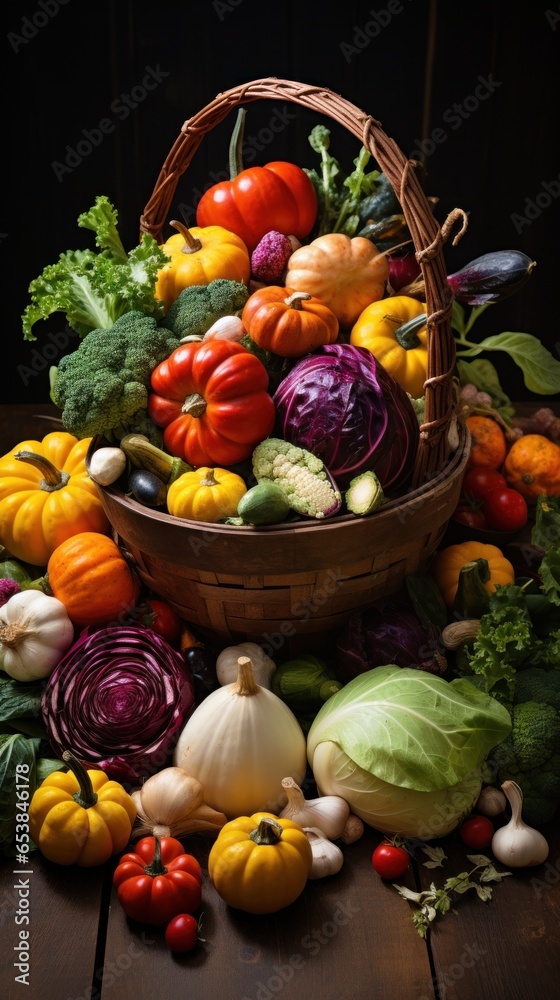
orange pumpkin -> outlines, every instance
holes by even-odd
[[[295,291],[305,291],[318,298],[333,311],[342,328],[351,328],[367,305],[383,297],[388,276],[388,264],[386,256],[382,255],[371,241],[363,237],[350,237],[340,233],[324,235],[297,249],[289,258],[285,284]]]
[[[471,435],[471,448],[467,464],[467,469],[481,466],[493,470],[498,470],[502,465],[506,456],[507,448],[507,443],[505,435],[502,429],[494,418],[483,415],[472,415],[467,418],[466,423]]]
[[[484,585],[491,594],[495,589],[497,584],[503,585],[513,583],[515,576],[513,566],[505,557],[501,549],[496,546],[472,540],[448,546],[438,552],[433,560],[430,570],[432,576],[448,608],[452,608],[454,603],[459,581],[459,575],[463,566],[472,561],[479,559],[483,559],[487,561],[490,574],[490,578]]]
[[[254,292],[246,302],[242,315],[243,326],[254,342],[260,347],[282,357],[299,358],[321,346],[334,343],[337,339],[339,327],[338,319],[329,307],[308,293],[285,287],[271,285]]]
[[[72,622],[79,627],[92,626],[119,622],[135,607],[140,594],[140,584],[117,544],[107,536],[91,532],[83,532],[74,535],[56,548],[47,563],[47,581],[53,595],[63,603]]]
[[[556,496],[560,495],[560,447],[544,435],[534,434],[527,434],[514,441],[507,455],[504,466],[504,475],[509,486],[517,490],[529,501],[535,501],[539,495]]]

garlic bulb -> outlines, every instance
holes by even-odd
[[[102,486],[107,486],[113,484],[122,475],[126,468],[127,462],[127,458],[124,452],[118,447],[103,447],[94,451],[89,461],[88,473],[91,479]]]
[[[180,837],[195,833],[216,833],[226,824],[226,816],[206,804],[202,784],[180,768],[170,766],[154,774],[145,781],[141,788],[133,790],[131,794],[137,809],[137,817],[134,829],[135,836],[153,835],[160,837]]]
[[[250,657],[254,679],[261,687],[271,688],[271,678],[276,668],[276,664],[265,652],[261,646],[253,642],[241,642],[235,646],[229,646],[222,650],[216,659],[216,676],[221,686],[236,682],[238,674],[238,660],[240,656]]]
[[[312,862],[308,879],[316,879],[336,874],[341,869],[344,859],[342,850],[328,839],[319,828],[305,827],[304,829],[312,850]]]
[[[0,609],[0,667],[11,677],[19,681],[30,681],[50,676],[56,665],[72,644],[74,637],[74,627],[62,602],[37,590],[27,590],[14,594]]]
[[[501,815],[505,810],[507,802],[505,795],[501,790],[492,786],[486,786],[481,792],[476,804],[476,810],[486,816],[491,817]]]
[[[338,839],[344,831],[350,812],[350,806],[343,798],[335,795],[329,795],[312,799],[305,799],[302,790],[291,777],[287,777],[282,780],[282,787],[288,796],[288,802],[280,814],[280,818],[287,818],[304,828],[309,827],[319,828],[330,841]]]
[[[205,333],[202,339],[205,341],[212,339],[223,339],[235,341],[239,341],[244,336],[246,332],[240,317],[233,315],[228,315],[222,317],[215,321],[209,329]]]
[[[511,806],[512,816],[509,822],[494,833],[491,845],[492,852],[497,860],[509,867],[529,867],[542,864],[548,856],[549,846],[545,837],[538,831],[526,825],[522,820],[522,810],[523,796],[521,788],[513,781],[507,780],[500,785]]]
[[[352,813],[350,814],[340,838],[343,843],[347,845],[354,843],[362,837],[364,833],[364,823],[359,817]]]

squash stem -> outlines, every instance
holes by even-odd
[[[159,836],[155,835],[155,845],[154,856],[150,864],[144,868],[145,873],[153,877],[165,874],[169,871],[168,870],[163,863],[161,859],[161,845]]]
[[[79,785],[79,791],[72,796],[77,804],[87,809],[95,805],[98,800],[98,795],[94,792],[90,777],[85,767],[74,756],[70,751],[66,750],[62,754],[63,759],[68,765]]]
[[[206,409],[206,402],[204,398],[201,394],[195,392],[186,396],[182,408],[182,412],[191,416],[191,417],[198,418],[202,416]]]
[[[197,252],[203,248],[200,239],[193,237],[190,231],[183,223],[173,219],[169,224],[178,231],[185,240],[185,245],[181,248],[181,252],[185,254],[191,254]]]
[[[395,331],[395,338],[401,347],[406,350],[414,349],[420,346],[421,342],[416,332],[420,330],[426,325],[427,317],[425,313],[413,318],[400,326]],[[385,318],[391,321],[395,321],[390,315]]]
[[[249,837],[255,844],[262,845],[275,845],[281,840],[282,834],[282,826],[271,817],[262,817],[257,828],[250,833]]]
[[[54,492],[66,486],[70,479],[70,475],[63,471],[59,470],[45,457],[29,451],[19,451],[14,453],[14,457],[20,461],[26,462],[34,466],[43,474],[43,478],[39,484],[39,488],[47,492]]]
[[[229,162],[230,180],[234,180],[244,169],[242,156],[244,136],[245,119],[247,113],[245,108],[239,108],[237,114],[236,123],[233,130],[230,142],[229,151]]]

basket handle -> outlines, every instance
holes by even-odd
[[[204,136],[223,120],[237,106],[262,99],[282,100],[296,103],[333,119],[355,136],[372,155],[388,178],[398,198],[415,247],[416,256],[423,274],[427,309],[428,353],[427,379],[425,385],[425,421],[422,426],[414,476],[414,486],[422,484],[442,467],[449,453],[447,431],[454,409],[453,385],[452,380],[455,363],[455,346],[450,320],[453,297],[448,284],[442,247],[458,214],[463,217],[463,233],[465,226],[465,212],[454,210],[441,228],[434,217],[430,205],[415,173],[415,161],[407,159],[394,140],[386,135],[379,122],[342,97],[327,89],[271,77],[239,85],[217,95],[211,103],[185,122],[163,165],[150,198],[140,219],[140,234],[148,233],[161,243],[163,227],[169,213],[179,178],[188,167]]]

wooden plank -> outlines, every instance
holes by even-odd
[[[0,866],[0,919],[3,948],[0,960],[0,995],[7,998],[21,995],[33,1000],[57,999],[88,1000],[99,961],[97,953],[98,933],[103,941],[105,931],[103,897],[110,880],[111,866],[88,869],[59,866],[48,862],[37,852],[32,852],[27,866],[18,865],[15,859],[2,859]],[[19,937],[22,931],[29,931],[28,986],[25,979],[18,983],[14,977],[25,974],[25,969],[14,968],[17,944],[27,942]],[[30,924],[20,922],[26,914]],[[29,888],[29,898],[22,895]]]
[[[433,979],[427,979],[423,995],[430,996],[427,990],[437,985],[441,996],[448,1000],[524,1000],[531,996],[546,1000],[557,995],[560,970],[560,826],[557,822],[541,828],[551,845],[547,863],[533,868],[516,869],[501,883],[493,883],[493,898],[484,904],[471,890],[457,901],[456,914],[447,913],[429,935],[434,965]],[[443,868],[427,869],[420,865],[420,878],[424,889],[433,881],[439,888],[446,878],[470,869],[466,854],[483,853],[492,858],[491,850],[480,852],[466,850],[455,833],[440,843],[448,856]],[[508,867],[495,863],[498,870],[505,871]]]
[[[119,1000],[137,1000],[138,996],[181,997],[187,992],[189,997],[234,997],[240,1000],[269,1000],[278,995],[298,1000],[310,997],[351,997],[355,1000],[385,1000],[389,996],[406,1000],[419,997],[431,974],[427,949],[414,930],[403,901],[374,874],[369,858],[379,836],[370,831],[357,843],[344,848],[345,862],[338,875],[309,882],[297,902],[279,913],[259,917],[232,910],[224,904],[209,881],[206,869],[207,852],[198,837],[185,841],[188,850],[197,855],[204,867],[203,900],[203,936],[207,942],[186,956],[172,956],[166,949],[161,929],[146,928],[127,920],[113,892],[110,906],[105,960],[106,968],[117,965],[120,956],[140,952],[132,967],[118,981]],[[114,990],[104,984],[100,1000],[113,1000]]]

